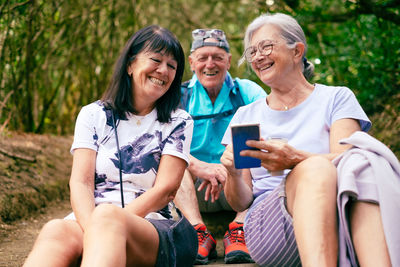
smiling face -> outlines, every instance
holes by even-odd
[[[289,49],[285,41],[281,36],[278,27],[268,24],[255,31],[250,42],[250,46],[259,47],[259,44],[266,41],[274,45],[271,54],[264,56],[258,50],[251,64],[252,68],[260,79],[262,81],[267,85],[271,87],[276,87],[288,80],[296,70],[295,53],[295,49]]]
[[[197,49],[189,56],[189,61],[191,68],[195,73],[200,82],[206,89],[211,90],[220,90],[225,80],[226,74],[230,67],[231,58],[231,54],[227,53],[223,48],[212,46],[205,46]],[[203,41],[210,42],[219,42],[213,38],[209,38]]]
[[[135,108],[139,108],[139,103],[150,103],[151,106],[154,106],[155,102],[168,91],[176,75],[177,62],[173,56],[162,52],[142,51],[137,55],[135,59],[128,68],[128,73],[131,78],[132,76],[135,104]]]

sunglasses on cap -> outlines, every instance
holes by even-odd
[[[191,50],[189,51],[193,52],[198,48],[206,46],[214,46],[219,47],[223,49],[227,52],[229,53],[229,45],[226,39],[225,33],[221,30],[217,29],[197,29],[193,31],[192,32],[192,36],[194,41],[192,43]],[[203,41],[208,38],[212,38],[217,40],[218,42],[209,41],[209,42]]]
[[[211,30],[203,29],[197,29],[193,31],[192,32],[192,36],[194,40],[200,39],[213,38],[219,40],[226,40],[226,38],[225,34],[222,30],[216,29],[209,29]]]

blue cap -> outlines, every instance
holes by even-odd
[[[201,47],[208,46],[212,46],[219,47],[223,49],[227,52],[229,53],[229,45],[226,39],[225,33],[221,30],[215,29],[208,30],[204,29],[197,29],[192,32],[192,36],[194,40],[192,44],[190,52],[192,52]],[[207,42],[203,40],[208,39],[208,38],[212,38],[217,40],[217,42]]]

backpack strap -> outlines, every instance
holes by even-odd
[[[236,112],[238,108],[244,105],[244,102],[240,92],[239,86],[236,79],[234,81],[234,85],[236,89],[236,94],[235,94],[232,89],[229,94],[229,97],[233,107],[231,110],[229,110],[214,114],[198,115],[194,115],[190,114],[193,120],[212,119],[217,119],[230,116]],[[189,100],[191,96],[192,92],[192,88],[187,87],[189,86],[190,80],[189,81],[185,81],[181,86],[182,90],[182,95],[181,99],[180,108],[182,108],[186,110],[187,111]]]
[[[179,108],[183,109],[187,111],[189,100],[191,96],[192,92],[192,89],[188,87],[190,80],[186,81],[181,84],[181,94],[182,92]]]
[[[236,94],[233,93],[233,90],[231,90],[229,95],[231,102],[233,106],[236,110],[235,111],[240,107],[245,105],[242,97],[240,91],[239,85],[236,79],[234,79],[234,85],[236,89]]]

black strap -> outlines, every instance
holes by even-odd
[[[211,119],[212,117],[213,119],[217,118],[217,119],[229,116],[235,113],[239,107],[243,106],[244,102],[240,92],[239,86],[235,78],[234,83],[234,85],[236,89],[236,94],[235,94],[232,89],[229,94],[229,97],[233,107],[231,110],[224,111],[219,113],[212,114],[198,115],[194,115],[190,114],[193,120]],[[186,110],[188,110],[188,105],[192,92],[192,88],[187,87],[189,86],[190,80],[183,83],[182,83],[181,87],[184,88],[183,93],[182,91],[181,105],[180,107]]]
[[[124,202],[123,190],[122,171],[122,163],[121,152],[120,150],[118,137],[116,124],[115,121],[115,116],[113,110],[112,113],[112,122],[113,124],[116,141],[117,148],[119,160],[119,176],[120,184],[121,200],[121,204],[123,209],[125,207]]]

